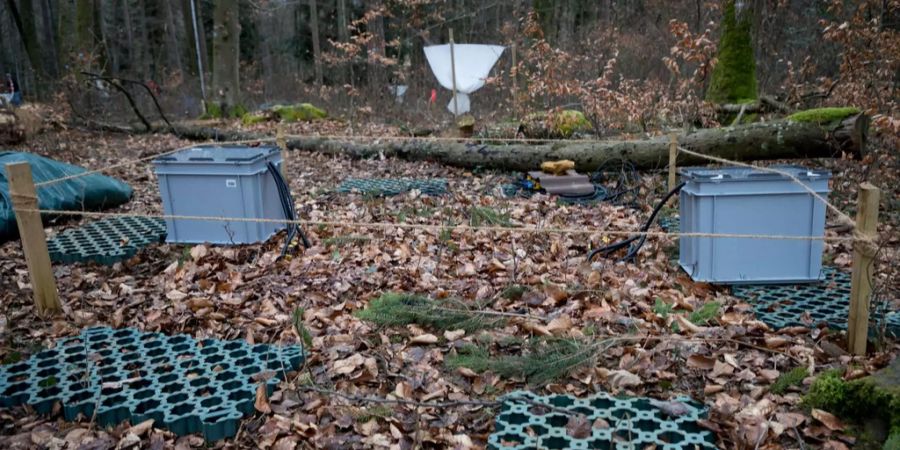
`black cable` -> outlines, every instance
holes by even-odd
[[[284,215],[286,220],[296,220],[297,216],[293,200],[290,189],[278,168],[272,162],[268,162],[267,167],[269,172],[272,176],[278,193]],[[286,255],[295,236],[299,234],[305,248],[309,248],[311,245],[307,237],[300,226],[294,223],[288,223],[286,241],[281,253],[282,256]]]
[[[605,257],[623,248],[628,247],[627,254],[618,261],[633,261],[636,257],[638,252],[645,242],[647,235],[641,234],[591,251],[588,253],[587,260],[592,261],[594,257],[598,254]],[[640,229],[641,232],[647,232],[654,222],[659,212],[672,196],[679,192],[686,183],[682,182],[668,192],[658,204],[654,208],[649,218]],[[635,245],[631,245],[634,241],[638,241]]]

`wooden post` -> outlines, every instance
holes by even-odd
[[[870,297],[872,288],[872,278],[874,274],[874,260],[876,249],[872,242],[856,241],[854,245],[854,250],[852,266],[851,291],[848,327],[848,348],[854,355],[865,355],[868,335]],[[870,183],[866,182],[860,185],[857,204],[856,236],[868,238],[873,240],[877,238],[877,225],[880,190]]]
[[[454,116],[458,116],[459,114],[457,95],[456,75],[455,68],[454,41],[453,35],[453,31],[452,27],[449,31],[449,40],[450,52],[451,68],[452,84],[453,94]]]
[[[288,177],[288,171],[289,151],[287,147],[283,124],[279,123],[276,130],[276,143],[279,148],[282,159],[282,163],[280,169],[281,174],[288,186],[290,185],[290,181]]]
[[[52,270],[43,227],[38,207],[38,200],[30,166],[27,162],[6,164],[12,201],[22,245],[33,290],[34,302],[39,315],[47,315],[60,312],[62,308],[58,295],[57,285]]]
[[[669,158],[668,177],[668,189],[671,190],[676,186],[677,180],[677,150],[678,143],[677,138],[677,134],[673,133],[670,136]]]

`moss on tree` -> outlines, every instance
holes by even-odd
[[[852,107],[827,107],[800,111],[789,116],[785,119],[797,122],[822,123],[829,123],[847,118],[847,117],[856,115],[861,112],[858,108]]]
[[[302,104],[288,105],[277,105],[272,108],[272,111],[278,115],[282,121],[288,122],[305,121],[309,121],[326,118],[328,114],[324,110],[316,107],[309,103],[300,103]]]
[[[734,0],[726,0],[724,9],[723,32],[719,45],[718,61],[713,71],[709,88],[706,95],[707,100],[716,103],[749,103],[757,100],[757,82],[755,72],[756,68],[751,36],[751,15],[749,11],[743,11],[738,14]]]

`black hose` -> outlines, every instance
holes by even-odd
[[[642,234],[590,251],[587,257],[588,261],[592,261],[595,256],[599,255],[605,257],[623,248],[628,247],[627,254],[618,261],[633,261],[636,257],[638,252],[645,242],[647,235]],[[655,220],[659,212],[672,196],[679,192],[686,183],[682,182],[668,192],[658,204],[654,208],[649,218],[640,229],[641,232],[647,232]],[[638,241],[635,245],[631,245],[634,241]]]
[[[272,162],[268,162],[267,167],[269,172],[272,176],[277,190],[284,215],[286,220],[296,220],[297,216],[293,200],[290,189],[278,168]],[[300,226],[294,223],[288,223],[286,241],[281,253],[282,256],[286,255],[295,236],[299,234],[305,248],[309,248],[311,245],[307,237]]]

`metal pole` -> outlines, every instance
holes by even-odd
[[[450,49],[451,69],[452,81],[453,95],[454,115],[458,117],[459,113],[457,95],[456,75],[455,68],[454,44],[453,31],[452,27],[449,31],[449,41]]]
[[[192,25],[195,41],[195,48],[198,65],[199,77],[200,79],[201,95],[203,99],[204,109],[205,111],[206,97],[206,93],[204,75],[204,71],[201,52],[199,32],[197,25],[197,18],[194,0],[189,0],[191,9],[192,21]]]

